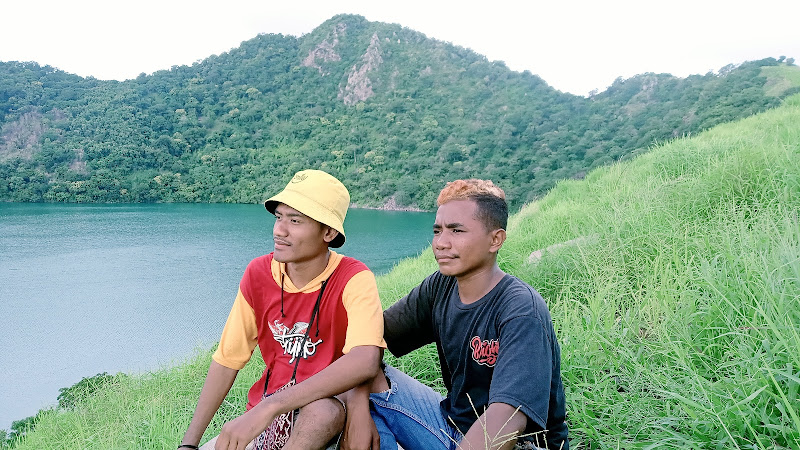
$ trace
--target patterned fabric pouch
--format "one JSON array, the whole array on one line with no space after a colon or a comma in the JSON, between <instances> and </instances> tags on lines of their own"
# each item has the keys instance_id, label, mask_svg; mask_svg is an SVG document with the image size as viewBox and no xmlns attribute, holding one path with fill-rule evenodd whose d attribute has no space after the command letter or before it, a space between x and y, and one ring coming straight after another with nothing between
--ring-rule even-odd
<instances>
[{"instance_id":1,"label":"patterned fabric pouch","mask_svg":"<svg viewBox=\"0 0 800 450\"><path fill-rule=\"evenodd\" d=\"M289 439L294 422L294 410L280 415L256 438L254 450L278 450L283 448ZM278 389L276 393L296 384L295 376L285 385ZM262 400L271 395L266 393L262 396Z\"/></svg>"},{"instance_id":2,"label":"patterned fabric pouch","mask_svg":"<svg viewBox=\"0 0 800 450\"><path fill-rule=\"evenodd\" d=\"M295 415L295 411L289 411L278 416L273 421L255 440L254 450L279 450L283 448L289 439L294 422ZM305 332L300 349L304 348L313 322L318 314L320 303L327 281L326 279L322 283L318 297L310 320ZM273 394L284 390L296 384L296 377L298 365L302 357L298 356L295 362L294 370L291 378L289 382L275 391ZM268 380L265 383L264 393L262 396L262 401L266 398L271 395L266 393Z\"/></svg>"}]
</instances>

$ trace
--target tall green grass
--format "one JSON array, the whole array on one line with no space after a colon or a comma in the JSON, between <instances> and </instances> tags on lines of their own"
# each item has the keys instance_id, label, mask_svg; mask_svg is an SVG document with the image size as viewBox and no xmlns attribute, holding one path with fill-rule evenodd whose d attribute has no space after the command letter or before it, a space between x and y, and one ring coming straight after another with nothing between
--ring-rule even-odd
<instances>
[{"instance_id":1,"label":"tall green grass","mask_svg":"<svg viewBox=\"0 0 800 450\"><path fill-rule=\"evenodd\" d=\"M549 196L518 213L510 227L505 268L531 283L548 299L561 340L563 369L574 443L590 448L800 448L800 235L800 102L796 96L783 108L736 123L720 126L699 136L662 145L631 162L595 171L584 180L563 182ZM584 244L560 247L532 265L524 262L527 251L589 235Z\"/></svg>"},{"instance_id":2,"label":"tall green grass","mask_svg":"<svg viewBox=\"0 0 800 450\"><path fill-rule=\"evenodd\" d=\"M763 449L800 448L800 155L800 96L793 96L783 107L734 123L719 126L696 137L668 142L629 162L595 170L582 181L562 181L546 197L516 213L509 225L509 238L500 255L502 267L536 287L548 301L562 348L562 365L573 448ZM141 376L119 377L102 390L80 401L73 409L43 412L35 428L16 448L108 449L175 448L188 423L211 356L206 350L180 366ZM400 262L391 273L379 278L379 289L386 305L396 300L436 268L429 250L417 258ZM247 386L263 367L258 360L248 365L205 437L216 435L222 423L243 411ZM429 347L392 363L441 389L435 350ZM528 262L531 252L542 249L541 258Z\"/></svg>"}]
</instances>

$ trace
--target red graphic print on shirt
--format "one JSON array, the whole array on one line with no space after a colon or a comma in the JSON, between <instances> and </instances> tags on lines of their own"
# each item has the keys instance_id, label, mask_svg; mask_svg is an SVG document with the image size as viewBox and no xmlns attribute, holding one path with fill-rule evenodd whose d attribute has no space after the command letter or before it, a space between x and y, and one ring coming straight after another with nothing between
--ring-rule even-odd
<instances>
[{"instance_id":1,"label":"red graphic print on shirt","mask_svg":"<svg viewBox=\"0 0 800 450\"><path fill-rule=\"evenodd\" d=\"M472 351L472 358L476 363L490 367L494 367L496 363L499 350L499 340L496 339L492 340L483 340L478 336L474 336L471 340L470 344Z\"/></svg>"}]
</instances>

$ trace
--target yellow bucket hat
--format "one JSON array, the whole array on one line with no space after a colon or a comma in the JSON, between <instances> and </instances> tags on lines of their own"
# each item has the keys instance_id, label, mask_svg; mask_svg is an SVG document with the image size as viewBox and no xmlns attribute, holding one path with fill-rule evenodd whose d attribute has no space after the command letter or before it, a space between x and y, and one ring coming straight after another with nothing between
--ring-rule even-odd
<instances>
[{"instance_id":1,"label":"yellow bucket hat","mask_svg":"<svg viewBox=\"0 0 800 450\"><path fill-rule=\"evenodd\" d=\"M280 202L317 221L338 231L336 238L328 245L332 248L339 248L345 243L344 222L350 201L349 191L338 179L327 173L319 170L304 170L295 174L283 191L265 201L264 206L272 215Z\"/></svg>"}]
</instances>

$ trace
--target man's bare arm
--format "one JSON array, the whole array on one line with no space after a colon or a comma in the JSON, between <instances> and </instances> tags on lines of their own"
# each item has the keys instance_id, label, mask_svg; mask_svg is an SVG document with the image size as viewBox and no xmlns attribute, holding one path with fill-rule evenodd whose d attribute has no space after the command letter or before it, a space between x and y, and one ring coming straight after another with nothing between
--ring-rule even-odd
<instances>
[{"instance_id":1,"label":"man's bare arm","mask_svg":"<svg viewBox=\"0 0 800 450\"><path fill-rule=\"evenodd\" d=\"M375 377L380 371L380 362L381 348L374 346L358 346L316 374L300 383L269 396L245 414L225 424L216 445L216 450L241 450L260 433L280 414L297 409L322 398L332 397Z\"/></svg>"},{"instance_id":2,"label":"man's bare arm","mask_svg":"<svg viewBox=\"0 0 800 450\"><path fill-rule=\"evenodd\" d=\"M458 447L464 450L509 450L513 448L519 435L525 430L527 423L527 417L516 408L504 403L492 403L474 424L470 428Z\"/></svg>"},{"instance_id":3,"label":"man's bare arm","mask_svg":"<svg viewBox=\"0 0 800 450\"><path fill-rule=\"evenodd\" d=\"M182 444L198 445L208 425L224 399L228 393L238 373L238 370L228 368L212 360L204 385L201 391L195 411L189 426L182 440Z\"/></svg>"},{"instance_id":4,"label":"man's bare arm","mask_svg":"<svg viewBox=\"0 0 800 450\"><path fill-rule=\"evenodd\" d=\"M379 371L378 375L372 379L365 382L338 396L347 406L347 414L344 432L342 437L341 450L367 450L380 448L380 438L374 422L370 414L369 394L386 391L389 387L383 372Z\"/></svg>"}]
</instances>

